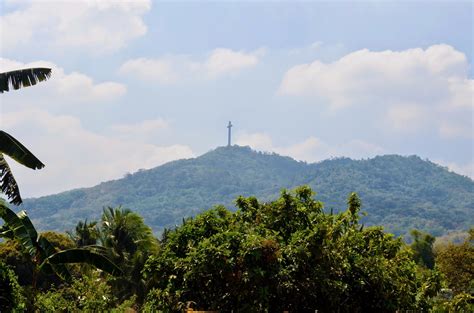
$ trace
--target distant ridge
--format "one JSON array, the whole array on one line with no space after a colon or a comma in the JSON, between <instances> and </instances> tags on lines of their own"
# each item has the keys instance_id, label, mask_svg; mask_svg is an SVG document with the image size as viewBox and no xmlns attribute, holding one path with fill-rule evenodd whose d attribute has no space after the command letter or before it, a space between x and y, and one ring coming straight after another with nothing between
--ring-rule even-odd
<instances>
[{"instance_id":1,"label":"distant ridge","mask_svg":"<svg viewBox=\"0 0 474 313\"><path fill-rule=\"evenodd\" d=\"M353 191L359 193L368 216L363 219L366 224L384 225L386 229L398 235L405 234L412 228L422 229L438 235L454 230L465 230L474 224L474 182L470 178L450 172L445 168L415 156L386 155L364 160L352 160L348 158L338 158L311 164L296 161L289 157L253 151L248 147L232 146L218 148L196 158L174 161L152 169L140 171L120 179L102 183L94 187L78 189L38 198L25 199L24 206L40 229L71 230L80 219L98 219L104 206L123 206L139 212L156 233L165 228L181 223L183 217L190 216L220 203L230 207L238 195L255 196L266 201L276 198L280 190L306 184L310 185L317 194L316 198L324 202L326 209L332 208L336 211L345 208L347 195Z\"/></svg>"}]
</instances>

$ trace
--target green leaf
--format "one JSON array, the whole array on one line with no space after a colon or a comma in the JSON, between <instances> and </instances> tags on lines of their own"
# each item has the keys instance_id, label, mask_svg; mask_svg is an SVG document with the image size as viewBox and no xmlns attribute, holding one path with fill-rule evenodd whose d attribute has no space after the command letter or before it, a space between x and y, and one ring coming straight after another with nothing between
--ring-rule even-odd
<instances>
[{"instance_id":1,"label":"green leaf","mask_svg":"<svg viewBox=\"0 0 474 313\"><path fill-rule=\"evenodd\" d=\"M12 204L18 205L22 203L22 201L18 185L8 164L4 158L2 153L0 151L0 191L6 195Z\"/></svg>"},{"instance_id":2,"label":"green leaf","mask_svg":"<svg viewBox=\"0 0 474 313\"><path fill-rule=\"evenodd\" d=\"M23 165L32 169L40 169L44 167L44 164L35 156L30 151L11 135L5 132L0 130L0 152L7 155L19 163Z\"/></svg>"},{"instance_id":3,"label":"green leaf","mask_svg":"<svg viewBox=\"0 0 474 313\"><path fill-rule=\"evenodd\" d=\"M18 217L22 222L28 233L30 237L33 241L36 241L38 237L38 234L36 230L28 216L26 212L27 211L20 211L17 215Z\"/></svg>"},{"instance_id":4,"label":"green leaf","mask_svg":"<svg viewBox=\"0 0 474 313\"><path fill-rule=\"evenodd\" d=\"M122 270L116 265L104 256L88 249L78 248L74 249L70 249L58 252L47 258L40 267L47 263L54 265L70 263L85 263L96 267L97 268L114 276L118 276L122 275Z\"/></svg>"},{"instance_id":5,"label":"green leaf","mask_svg":"<svg viewBox=\"0 0 474 313\"><path fill-rule=\"evenodd\" d=\"M31 237L32 234L37 234L29 219L24 212L21 212L21 218L13 211L6 206L0 203L0 217L4 220L6 225L13 233L15 238L19 240L21 244L28 252L31 256L35 256L37 251L35 244L36 237ZM33 227L33 229L29 228Z\"/></svg>"},{"instance_id":6,"label":"green leaf","mask_svg":"<svg viewBox=\"0 0 474 313\"><path fill-rule=\"evenodd\" d=\"M30 68L28 69L17 70L1 73L0 74L0 93L7 91L9 91L11 86L16 90L21 88L30 86L34 85L39 82L46 80L51 76L51 68Z\"/></svg>"}]
</instances>

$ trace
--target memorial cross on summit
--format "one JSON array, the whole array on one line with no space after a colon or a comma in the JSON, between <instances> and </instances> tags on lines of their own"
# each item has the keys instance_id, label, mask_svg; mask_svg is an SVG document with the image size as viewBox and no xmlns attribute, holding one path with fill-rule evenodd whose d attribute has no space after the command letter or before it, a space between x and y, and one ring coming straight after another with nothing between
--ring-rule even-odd
<instances>
[{"instance_id":1,"label":"memorial cross on summit","mask_svg":"<svg viewBox=\"0 0 474 313\"><path fill-rule=\"evenodd\" d=\"M226 145L230 147L231 145L231 129L233 125L232 124L230 120L227 127L228 129L228 145Z\"/></svg>"}]
</instances>

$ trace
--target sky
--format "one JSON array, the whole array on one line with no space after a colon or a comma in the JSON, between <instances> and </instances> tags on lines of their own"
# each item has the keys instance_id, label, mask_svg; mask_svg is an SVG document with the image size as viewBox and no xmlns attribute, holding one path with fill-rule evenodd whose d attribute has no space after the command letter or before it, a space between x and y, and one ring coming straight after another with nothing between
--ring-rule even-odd
<instances>
[{"instance_id":1,"label":"sky","mask_svg":"<svg viewBox=\"0 0 474 313\"><path fill-rule=\"evenodd\" d=\"M233 122L233 143L250 146L256 150L274 152L308 162L343 156L358 159L385 154L418 155L466 176L474 177L474 158L473 1L338 1L326 2L234 1L210 2L200 1L164 2L145 0L126 1L98 0L55 1L41 0L0 0L0 72L29 67L52 67L52 78L35 86L0 94L0 128L10 133L30 149L47 166L39 171L33 171L9 161L24 197L40 196L120 178L139 169L155 167L172 160L195 157L227 143L227 122Z\"/></svg>"}]
</instances>

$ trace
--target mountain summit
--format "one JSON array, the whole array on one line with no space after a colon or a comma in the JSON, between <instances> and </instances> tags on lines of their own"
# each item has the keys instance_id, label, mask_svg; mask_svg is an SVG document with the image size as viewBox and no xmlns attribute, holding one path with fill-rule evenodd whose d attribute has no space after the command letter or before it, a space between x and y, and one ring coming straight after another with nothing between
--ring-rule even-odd
<instances>
[{"instance_id":1,"label":"mountain summit","mask_svg":"<svg viewBox=\"0 0 474 313\"><path fill-rule=\"evenodd\" d=\"M230 207L238 195L255 196L265 201L275 199L282 188L292 188L303 184L310 185L317 194L316 198L324 202L326 210L345 210L347 194L356 191L362 199L363 210L369 214L362 220L367 224L380 224L396 234L405 234L414 227L439 235L451 230L465 229L474 224L474 182L469 178L450 172L445 168L415 156L386 155L364 160L352 160L348 158L338 158L311 164L296 161L291 158L278 155L253 151L248 147L231 146L218 148L196 158L174 161L152 169L139 171L133 174L127 174L124 178L106 182L90 188L77 189L53 195L25 200L23 205L40 229L71 230L79 220L99 218L103 207L121 205L136 211L144 217L145 221L157 232L180 223L183 217L191 216L216 204L222 204Z\"/></svg>"}]
</instances>

